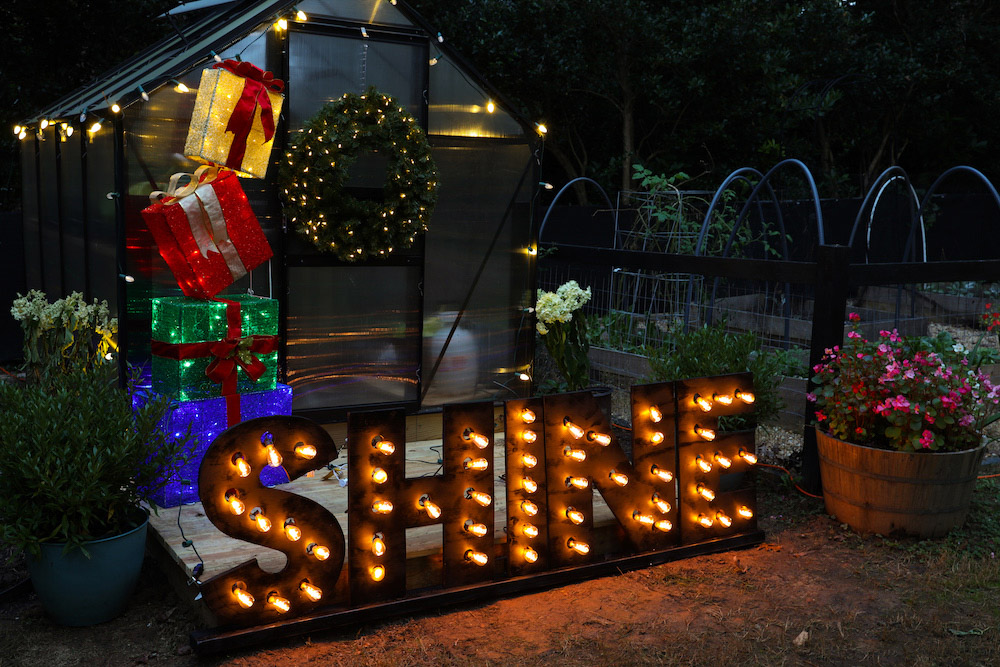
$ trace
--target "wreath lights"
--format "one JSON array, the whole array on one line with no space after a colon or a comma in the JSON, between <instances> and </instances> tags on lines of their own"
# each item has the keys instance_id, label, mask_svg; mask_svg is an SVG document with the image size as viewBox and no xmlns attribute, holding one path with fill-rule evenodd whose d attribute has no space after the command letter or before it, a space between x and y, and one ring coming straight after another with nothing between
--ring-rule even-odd
<instances>
[{"instance_id":1,"label":"wreath lights","mask_svg":"<svg viewBox=\"0 0 1000 667\"><path fill-rule=\"evenodd\" d=\"M384 258L397 249L410 247L419 233L427 230L427 222L437 201L437 173L426 138L416 119L393 99L371 87L362 95L348 93L338 100L327 104L308 122L289 147L280 174L286 215L294 228L306 237L321 251L332 253L344 261ZM369 201L356 198L345 187L351 166L359 156L369 151L385 156L388 161L381 200Z\"/></svg>"}]
</instances>

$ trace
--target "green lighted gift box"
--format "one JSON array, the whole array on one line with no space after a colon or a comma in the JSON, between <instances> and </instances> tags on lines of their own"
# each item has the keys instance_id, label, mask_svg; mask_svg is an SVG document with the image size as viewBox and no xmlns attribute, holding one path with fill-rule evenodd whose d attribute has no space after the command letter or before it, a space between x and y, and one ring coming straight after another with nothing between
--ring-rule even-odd
<instances>
[{"instance_id":1,"label":"green lighted gift box","mask_svg":"<svg viewBox=\"0 0 1000 667\"><path fill-rule=\"evenodd\" d=\"M215 357L211 353L192 344L223 341L229 338L227 303L220 301L208 301L185 297L160 297L152 300L152 333L154 352L152 359L152 387L155 392L183 401L211 398L222 394L222 385L205 374ZM278 301L244 294L219 297L239 304L241 329L239 336L244 339L250 336L277 336ZM254 354L265 366L264 374L255 382L242 367L237 366L237 393L244 393L274 390L276 385L277 351ZM165 343L171 350L161 355L157 353L157 347L163 348ZM178 354L178 350L185 350L187 354ZM172 358L177 356L189 356L190 358Z\"/></svg>"}]
</instances>

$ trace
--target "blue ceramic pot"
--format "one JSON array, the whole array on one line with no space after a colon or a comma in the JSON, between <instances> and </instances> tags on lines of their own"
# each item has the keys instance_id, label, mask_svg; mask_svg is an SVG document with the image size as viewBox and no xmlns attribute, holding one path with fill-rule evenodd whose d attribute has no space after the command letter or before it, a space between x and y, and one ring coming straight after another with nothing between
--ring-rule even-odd
<instances>
[{"instance_id":1,"label":"blue ceramic pot","mask_svg":"<svg viewBox=\"0 0 1000 667\"><path fill-rule=\"evenodd\" d=\"M89 559L77 548L64 555L65 543L42 543L40 558L26 552L26 561L31 577L32 584L46 611L55 623L70 626L88 626L111 620L123 611L136 585L144 557L149 515L144 514L142 522L138 527L120 535L84 543Z\"/></svg>"}]
</instances>

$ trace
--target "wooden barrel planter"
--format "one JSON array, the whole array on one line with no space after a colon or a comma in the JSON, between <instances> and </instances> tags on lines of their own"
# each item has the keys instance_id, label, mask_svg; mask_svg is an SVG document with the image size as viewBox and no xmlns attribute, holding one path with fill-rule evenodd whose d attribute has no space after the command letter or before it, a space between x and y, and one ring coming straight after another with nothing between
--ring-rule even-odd
<instances>
[{"instance_id":1,"label":"wooden barrel planter","mask_svg":"<svg viewBox=\"0 0 1000 667\"><path fill-rule=\"evenodd\" d=\"M859 532L885 535L904 534L927 538L942 536L963 523L967 515L985 447L956 452L902 452L878 449L838 440L817 429L817 442L826 511Z\"/></svg>"}]
</instances>

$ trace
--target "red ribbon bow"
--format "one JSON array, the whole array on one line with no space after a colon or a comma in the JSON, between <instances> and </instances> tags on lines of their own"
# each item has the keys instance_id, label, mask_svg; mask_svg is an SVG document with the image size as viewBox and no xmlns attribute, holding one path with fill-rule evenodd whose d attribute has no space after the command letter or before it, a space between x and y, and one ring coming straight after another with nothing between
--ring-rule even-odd
<instances>
[{"instance_id":1,"label":"red ribbon bow","mask_svg":"<svg viewBox=\"0 0 1000 667\"><path fill-rule=\"evenodd\" d=\"M179 360L208 357L214 357L206 369L206 376L222 385L220 395L237 394L237 368L242 368L253 381L259 380L265 371L267 366L255 355L272 353L278 349L278 337L256 335L243 338L228 338L222 341L214 341L172 344L153 340L151 346L153 355Z\"/></svg>"},{"instance_id":2,"label":"red ribbon bow","mask_svg":"<svg viewBox=\"0 0 1000 667\"><path fill-rule=\"evenodd\" d=\"M240 97L228 121L226 132L234 132L234 138L227 156L226 166L233 169L239 169L245 155L248 137L251 130L257 107L261 107L261 122L264 132L265 141L271 140L275 132L275 120L268 91L279 93L284 89L284 81L274 78L272 72L262 70L248 62L229 59L213 65L214 68L222 68L237 76L244 78L244 86Z\"/></svg>"}]
</instances>

